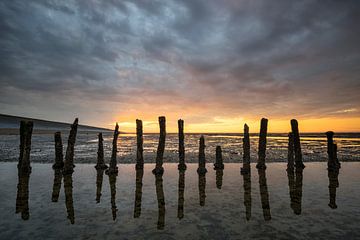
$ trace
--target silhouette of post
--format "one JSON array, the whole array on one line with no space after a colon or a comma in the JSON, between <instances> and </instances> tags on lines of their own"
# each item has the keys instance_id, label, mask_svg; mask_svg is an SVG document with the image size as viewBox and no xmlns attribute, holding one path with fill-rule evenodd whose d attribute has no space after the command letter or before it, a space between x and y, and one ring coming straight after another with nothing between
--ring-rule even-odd
<instances>
[{"instance_id":1,"label":"silhouette of post","mask_svg":"<svg viewBox=\"0 0 360 240\"><path fill-rule=\"evenodd\" d=\"M142 121L138 119L136 119L136 127L137 143L137 147L136 164L136 169L143 169L144 164L143 153L143 128Z\"/></svg>"},{"instance_id":2,"label":"silhouette of post","mask_svg":"<svg viewBox=\"0 0 360 240\"><path fill-rule=\"evenodd\" d=\"M222 185L222 181L224 165L223 163L222 154L221 146L217 146L216 149L216 162L214 164L214 170L216 170L216 185L218 189L221 189Z\"/></svg>"},{"instance_id":3,"label":"silhouette of post","mask_svg":"<svg viewBox=\"0 0 360 240\"><path fill-rule=\"evenodd\" d=\"M119 132L119 127L117 122L116 124L113 136L112 148L112 152L109 169L106 170L106 174L110 175L113 174L118 174L117 159L117 144Z\"/></svg>"},{"instance_id":4,"label":"silhouette of post","mask_svg":"<svg viewBox=\"0 0 360 240\"><path fill-rule=\"evenodd\" d=\"M31 173L30 158L31 144L31 140L33 128L33 122L31 121L21 121L20 124L20 153L18 165L18 169L23 173L27 172Z\"/></svg>"},{"instance_id":5,"label":"silhouette of post","mask_svg":"<svg viewBox=\"0 0 360 240\"><path fill-rule=\"evenodd\" d=\"M293 210L296 215L300 215L302 210L302 194L303 176L303 168L297 168L295 172L295 183L293 195Z\"/></svg>"},{"instance_id":6,"label":"silhouette of post","mask_svg":"<svg viewBox=\"0 0 360 240\"><path fill-rule=\"evenodd\" d=\"M186 170L185 157L184 137L184 121L181 119L179 119L178 122L178 129L179 147L179 160L178 169L181 170Z\"/></svg>"},{"instance_id":7,"label":"silhouette of post","mask_svg":"<svg viewBox=\"0 0 360 240\"><path fill-rule=\"evenodd\" d=\"M71 126L70 134L69 135L67 148L65 157L64 168L64 173L73 173L74 170L72 169L75 167L74 162L74 148L76 139L78 123L78 118L76 118L74 122Z\"/></svg>"},{"instance_id":8,"label":"silhouette of post","mask_svg":"<svg viewBox=\"0 0 360 240\"><path fill-rule=\"evenodd\" d=\"M165 147L166 129L166 121L164 116L160 116L159 119L160 130L159 143L157 150L156 163L156 167L152 170L153 174L162 174L164 171L163 166L162 168L163 162L163 158Z\"/></svg>"},{"instance_id":9,"label":"silhouette of post","mask_svg":"<svg viewBox=\"0 0 360 240\"><path fill-rule=\"evenodd\" d=\"M54 172L53 190L52 193L52 202L58 202L59 195L60 193L62 178L63 174L62 173L62 169L56 169L55 167Z\"/></svg>"},{"instance_id":10,"label":"silhouette of post","mask_svg":"<svg viewBox=\"0 0 360 240\"><path fill-rule=\"evenodd\" d=\"M327 133L326 131L327 140L327 144L328 162L328 169L330 169L335 170L340 168L340 164L337 158L337 147L333 140L334 132L330 131L328 131Z\"/></svg>"},{"instance_id":11,"label":"silhouette of post","mask_svg":"<svg viewBox=\"0 0 360 240\"><path fill-rule=\"evenodd\" d=\"M287 169L289 171L293 171L294 167L294 140L292 132L289 132L288 137L288 155L287 160L288 158Z\"/></svg>"},{"instance_id":12,"label":"silhouette of post","mask_svg":"<svg viewBox=\"0 0 360 240\"><path fill-rule=\"evenodd\" d=\"M108 167L105 163L104 159L104 155L103 140L102 133L99 133L98 136L98 144L97 159L97 163L95 167L98 170L103 170L108 168Z\"/></svg>"},{"instance_id":13,"label":"silhouette of post","mask_svg":"<svg viewBox=\"0 0 360 240\"><path fill-rule=\"evenodd\" d=\"M102 185L103 181L104 169L97 169L96 186L96 203L100 203L100 201L102 193L101 194L102 190Z\"/></svg>"},{"instance_id":14,"label":"silhouette of post","mask_svg":"<svg viewBox=\"0 0 360 240\"><path fill-rule=\"evenodd\" d=\"M249 173L250 171L250 141L249 132L249 128L247 124L244 124L244 129L243 146L243 166L241 169L241 174Z\"/></svg>"},{"instance_id":15,"label":"silhouette of post","mask_svg":"<svg viewBox=\"0 0 360 240\"><path fill-rule=\"evenodd\" d=\"M184 198L185 180L185 171L187 170L179 169L179 173L178 188L178 209L177 216L180 220L181 219L184 217Z\"/></svg>"},{"instance_id":16,"label":"silhouette of post","mask_svg":"<svg viewBox=\"0 0 360 240\"><path fill-rule=\"evenodd\" d=\"M55 162L52 167L54 169L61 169L64 167L63 154L63 147L61 135L61 132L55 132L54 136L55 146Z\"/></svg>"},{"instance_id":17,"label":"silhouette of post","mask_svg":"<svg viewBox=\"0 0 360 240\"><path fill-rule=\"evenodd\" d=\"M258 158L258 162L256 166L256 168L261 169L266 169L265 161L266 157L266 145L267 129L268 119L264 118L262 118L261 121L260 132L259 139Z\"/></svg>"},{"instance_id":18,"label":"silhouette of post","mask_svg":"<svg viewBox=\"0 0 360 240\"><path fill-rule=\"evenodd\" d=\"M305 165L303 164L301 148L299 132L298 127L298 123L296 119L292 119L291 121L291 125L293 138L294 146L295 164L296 169L303 168L301 169L305 168Z\"/></svg>"},{"instance_id":19,"label":"silhouette of post","mask_svg":"<svg viewBox=\"0 0 360 240\"><path fill-rule=\"evenodd\" d=\"M135 199L134 214L134 218L136 218L140 217L141 213L142 192L143 180L143 175L144 171L143 168L137 168L136 171L136 182Z\"/></svg>"}]
</instances>

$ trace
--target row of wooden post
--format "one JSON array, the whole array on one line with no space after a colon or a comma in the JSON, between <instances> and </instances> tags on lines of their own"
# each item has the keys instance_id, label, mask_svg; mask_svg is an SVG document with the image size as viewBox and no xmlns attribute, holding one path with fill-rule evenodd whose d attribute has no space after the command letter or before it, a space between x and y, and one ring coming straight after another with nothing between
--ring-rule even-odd
<instances>
[{"instance_id":1,"label":"row of wooden post","mask_svg":"<svg viewBox=\"0 0 360 240\"><path fill-rule=\"evenodd\" d=\"M64 173L69 173L73 172L74 164L74 148L77 134L78 118L74 122L71 126L65 158L65 162L63 159L63 146L60 132L54 133L55 145L55 162L53 166L54 169L63 169ZM302 169L305 167L303 163L299 133L297 120L291 119L291 131L288 136L288 169ZM18 168L27 171L31 171L30 162L31 138L33 126L32 121L21 121L20 128L20 155L18 164ZM98 169L108 169L107 174L115 174L118 172L116 156L117 156L117 142L119 134L119 126L116 124L113 137L111 158L109 168L105 163L104 158L103 141L102 132L98 136L98 142L97 163L95 167ZM164 170L163 167L163 160L165 148L166 130L166 122L165 117L159 117L160 133L159 141L156 158L156 165L152 172L155 174L162 174ZM265 158L266 160L266 145L267 129L268 119L261 119L259 139L258 156L257 169L266 169ZM337 157L337 147L333 139L334 133L330 131L326 133L327 138L328 168L336 170L340 168L340 163ZM142 121L137 119L136 122L137 148L136 161L136 169L143 169L144 162L143 151L143 130ZM245 173L250 170L250 143L249 128L246 123L244 126L243 149L243 166L240 172ZM186 170L185 158L184 135L184 120L178 120L179 154L179 159L178 170ZM205 166L205 141L204 136L201 136L199 142L199 162L198 173L205 174L207 170ZM223 168L221 146L216 146L216 161L214 165L215 170Z\"/></svg>"}]
</instances>

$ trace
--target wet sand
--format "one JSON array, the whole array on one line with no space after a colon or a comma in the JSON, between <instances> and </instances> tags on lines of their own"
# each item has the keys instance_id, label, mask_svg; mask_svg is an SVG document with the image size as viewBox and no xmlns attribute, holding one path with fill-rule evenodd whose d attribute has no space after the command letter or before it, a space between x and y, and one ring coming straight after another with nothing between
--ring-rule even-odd
<instances>
[{"instance_id":1,"label":"wet sand","mask_svg":"<svg viewBox=\"0 0 360 240\"><path fill-rule=\"evenodd\" d=\"M198 164L188 164L188 169L182 177L185 181L183 215L183 219L178 219L179 199L179 174L176 164L164 164L165 172L162 179L162 188L154 184L159 181L151 172L155 164L145 164L141 186L141 174L138 175L138 184L136 189L136 174L134 164L119 164L119 175L114 179L104 174L99 203L97 203L97 173L93 164L77 164L73 175L62 180L58 202L52 202L54 174L50 164L32 164L32 172L29 177L29 220L22 220L21 215L15 213L18 179L16 163L0 163L0 225L1 239L59 239L63 238L90 239L249 239L360 239L360 207L360 163L343 163L338 176L339 187L334 186L334 177L327 174L326 163L307 163L302 176L293 181L286 173L286 163L267 163L267 171L259 173L253 163L251 176L240 176L240 164L225 164L221 189L217 188L216 174L211 163L207 164L206 185L202 190L198 183L200 179L196 171ZM329 183L336 192L337 209L329 208ZM157 202L162 190L164 195L165 211ZM134 219L135 195L137 189L137 203L137 218ZM205 191L205 199L200 199L199 191ZM158 230L159 224L163 224L163 230ZM204 206L200 206L200 200L204 201ZM64 181L67 189L64 190Z\"/></svg>"}]
</instances>

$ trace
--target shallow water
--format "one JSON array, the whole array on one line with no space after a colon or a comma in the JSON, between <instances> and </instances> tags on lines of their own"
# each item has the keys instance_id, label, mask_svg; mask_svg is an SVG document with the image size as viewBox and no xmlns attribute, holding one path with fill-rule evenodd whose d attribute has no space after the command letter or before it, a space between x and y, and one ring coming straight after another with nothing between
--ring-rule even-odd
<instances>
[{"instance_id":1,"label":"shallow water","mask_svg":"<svg viewBox=\"0 0 360 240\"><path fill-rule=\"evenodd\" d=\"M32 174L21 177L22 194L17 195L18 177L16 163L0 163L0 225L1 239L61 239L65 238L86 239L104 238L109 239L249 239L359 239L360 203L360 162L343 162L339 175L328 173L325 163L307 163L302 174L288 175L285 163L268 163L266 171L258 172L253 164L251 175L240 175L240 164L232 163L225 164L222 178L218 171L218 179L211 163L206 165L208 172L204 178L200 178L196 172L197 164L188 164L188 168L184 174L179 174L176 164L164 164L164 176L156 178L151 172L155 164L145 164L142 181L140 172L136 173L134 164L120 164L118 177L103 176L101 197L96 187L101 182L92 164L77 164L74 174L65 176L61 183L58 202L51 202L57 191L56 183L53 194L54 172L49 164L32 164ZM19 207L24 213L15 214L16 198ZM179 179L181 187L184 182L184 191L179 191ZM221 184L221 189L216 187Z\"/></svg>"},{"instance_id":2,"label":"shallow water","mask_svg":"<svg viewBox=\"0 0 360 240\"><path fill-rule=\"evenodd\" d=\"M222 146L224 162L242 162L242 134L205 134L206 154L209 161L214 162L215 150L217 145ZM327 147L326 136L323 134L303 134L301 137L301 142L304 161L327 161ZM36 162L53 163L55 154L54 151L54 136L51 134L33 134L32 140L31 161ZM338 156L341 161L360 161L360 135L355 133L349 133L347 134L336 134L334 139L338 146ZM75 149L76 161L80 163L96 163L97 146L98 142L97 133L93 132L88 134L78 133ZM286 134L269 134L267 138L267 161L272 162L282 162L287 161L287 154L288 138ZM118 158L120 163L135 163L136 155L136 135L132 134L120 134L118 142ZM18 157L19 135L0 135L0 161L17 161ZM200 134L186 134L185 139L186 161L196 163L198 158L198 151ZM145 162L151 163L155 161L156 151L158 144L158 134L144 134L144 150ZM177 134L167 134L164 162L178 162L178 138ZM111 155L112 133L104 133L104 148L106 161L109 161ZM253 160L257 160L258 138L257 134L253 134L250 139L251 149L251 155ZM62 138L65 152L68 135L63 134Z\"/></svg>"}]
</instances>

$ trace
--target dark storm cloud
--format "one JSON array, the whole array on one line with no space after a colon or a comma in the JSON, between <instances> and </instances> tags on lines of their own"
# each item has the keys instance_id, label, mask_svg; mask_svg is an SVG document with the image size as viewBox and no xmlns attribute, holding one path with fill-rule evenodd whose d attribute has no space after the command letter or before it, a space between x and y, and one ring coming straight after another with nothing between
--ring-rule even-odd
<instances>
[{"instance_id":1,"label":"dark storm cloud","mask_svg":"<svg viewBox=\"0 0 360 240\"><path fill-rule=\"evenodd\" d=\"M0 104L5 111L14 114L21 114L27 104L33 104L32 113L61 112L66 113L69 106L82 112L107 102L119 102L118 109L128 109L132 103L145 100L149 104L164 103L174 105L183 98L185 104L212 105L214 111L228 116L241 114L281 116L330 116L342 113L348 109L354 109L347 114L359 116L360 105L359 85L360 67L360 29L357 25L360 21L360 3L356 1L289 1L285 0L271 1L230 0L136 1L81 1L33 0L29 1L1 1L0 6L0 55ZM108 106L109 114L114 111Z\"/></svg>"}]
</instances>

